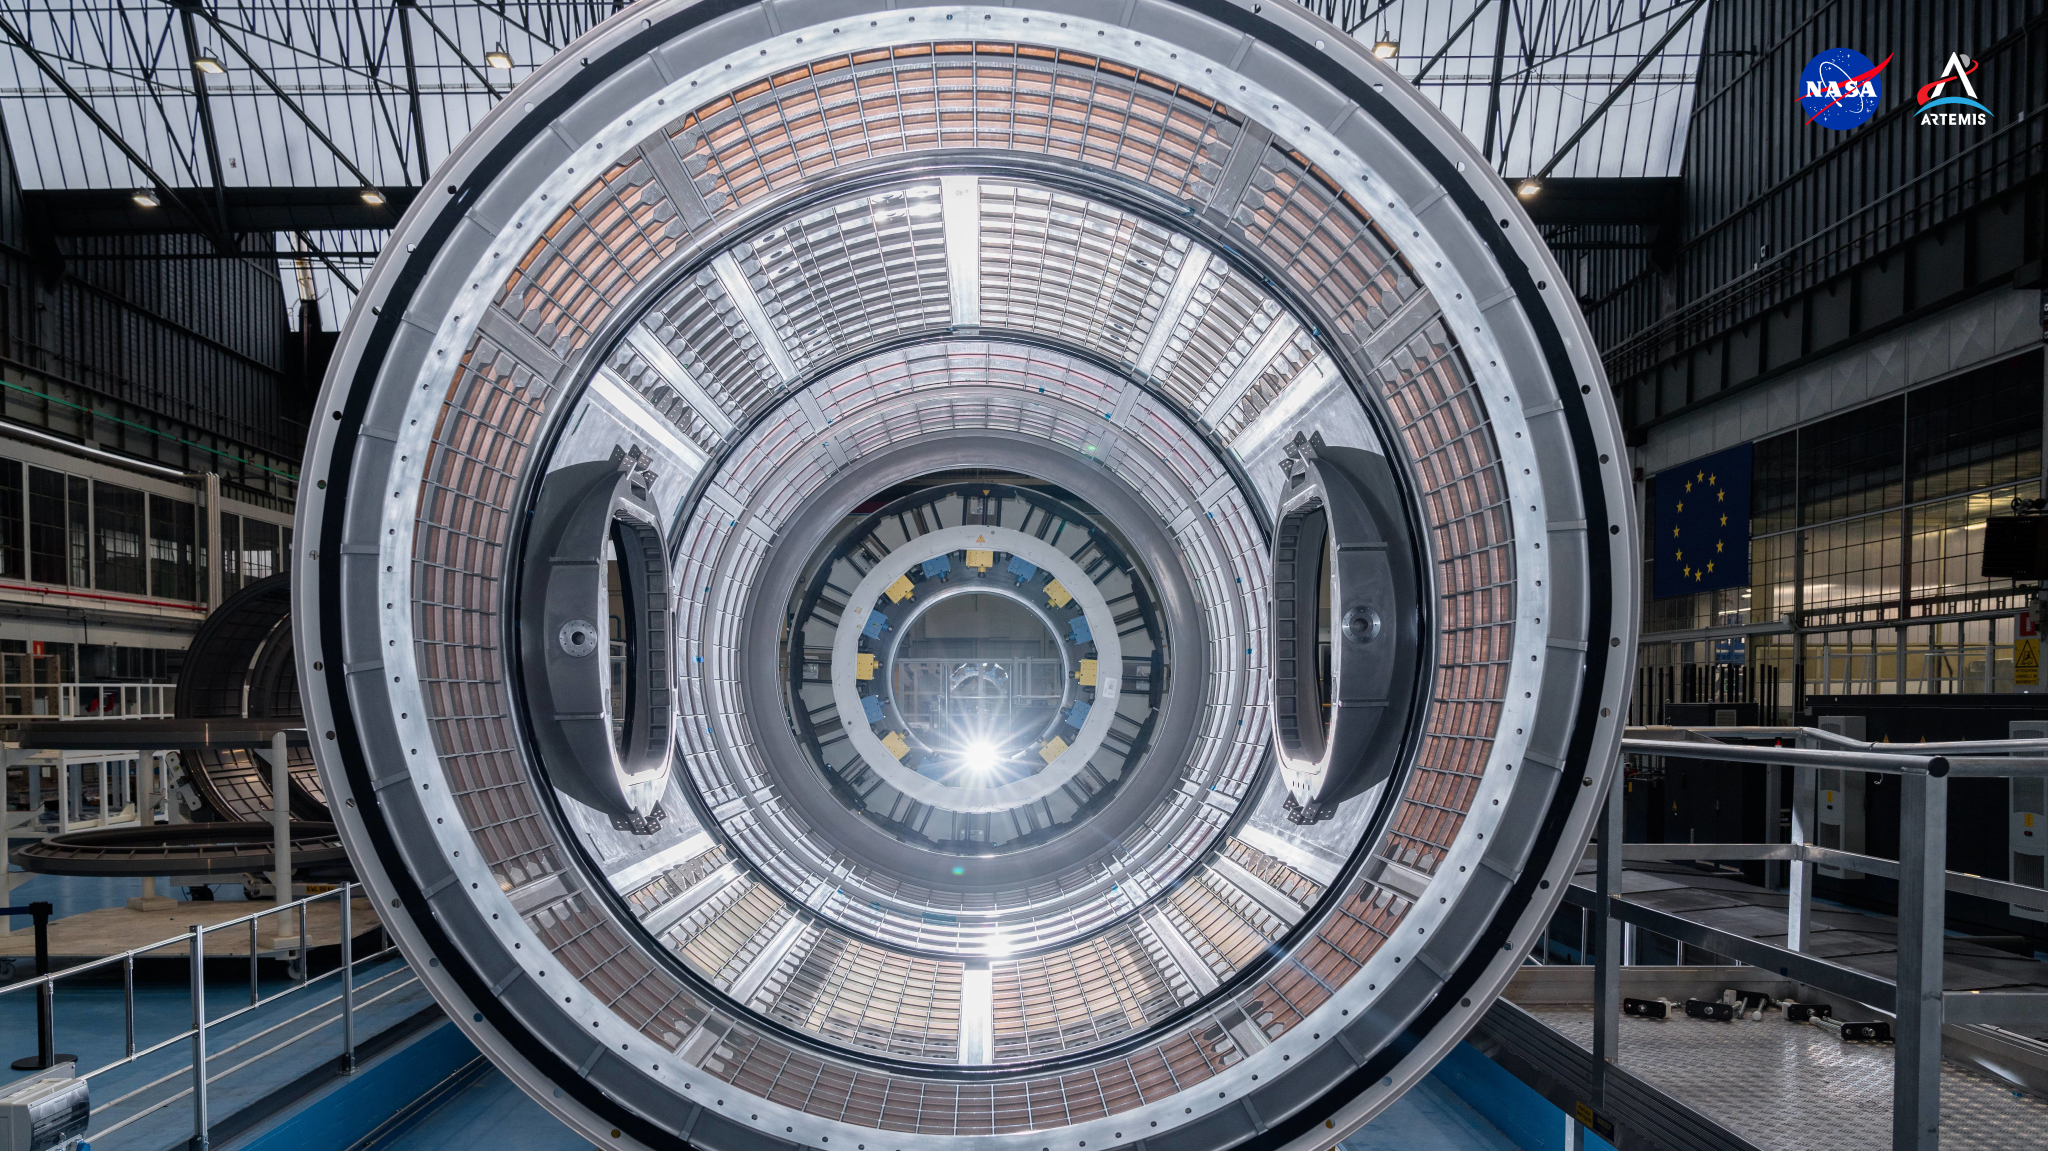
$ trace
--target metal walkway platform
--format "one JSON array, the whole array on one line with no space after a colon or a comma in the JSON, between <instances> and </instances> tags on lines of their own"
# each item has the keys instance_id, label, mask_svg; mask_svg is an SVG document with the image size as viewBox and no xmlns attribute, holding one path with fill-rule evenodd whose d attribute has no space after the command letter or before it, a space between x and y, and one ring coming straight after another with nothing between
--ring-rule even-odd
<instances>
[{"instance_id":1,"label":"metal walkway platform","mask_svg":"<svg viewBox=\"0 0 2048 1151\"><path fill-rule=\"evenodd\" d=\"M1619 1066L1764 1151L1831 1151L1885 1147L1890 1142L1894 1050L1891 1044L1845 1043L1818 1026L1787 1022L1781 1013L1767 1012L1762 1020L1720 1023L1681 1017L1662 1021L1624 1017L1620 1028ZM1973 1151L2014 1151L2041 1147L2048 1138L2048 1102L2015 1090L1992 1077L1945 1062L1940 1085L1943 1147ZM1593 1019L1591 1004L1527 1006L1528 1014L1591 1052Z\"/></svg>"},{"instance_id":2,"label":"metal walkway platform","mask_svg":"<svg viewBox=\"0 0 2048 1151\"><path fill-rule=\"evenodd\" d=\"M1622 894L1625 899L1722 931L1777 946L1786 947L1788 894L1756 887L1732 869L1710 869L1681 863L1629 863L1623 873ZM1894 976L1898 943L1897 918L1814 900L1810 938L1801 951L1888 980ZM1944 941L1944 991L2048 992L2048 962L1950 934ZM1596 864L1590 857L1580 867L1575 886L1589 893L1594 887ZM2048 1026L2021 1027L2022 1033L2048 1039Z\"/></svg>"}]
</instances>

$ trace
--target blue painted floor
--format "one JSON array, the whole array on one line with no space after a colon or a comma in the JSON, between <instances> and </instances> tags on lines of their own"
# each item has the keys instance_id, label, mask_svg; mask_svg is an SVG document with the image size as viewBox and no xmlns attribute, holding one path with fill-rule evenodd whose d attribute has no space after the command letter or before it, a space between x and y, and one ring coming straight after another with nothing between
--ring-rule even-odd
<instances>
[{"instance_id":1,"label":"blue painted floor","mask_svg":"<svg viewBox=\"0 0 2048 1151\"><path fill-rule=\"evenodd\" d=\"M1342 1144L1342 1151L1524 1151L1516 1143L1463 1100L1434 1073L1422 1081L1357 1135Z\"/></svg>"},{"instance_id":2,"label":"blue painted floor","mask_svg":"<svg viewBox=\"0 0 2048 1151\"><path fill-rule=\"evenodd\" d=\"M590 1145L564 1126L493 1068L473 1082L459 1090L391 1142L379 1145L378 1151L583 1151ZM1343 1151L1524 1151L1433 1075L1405 1095L1363 1131L1342 1145Z\"/></svg>"},{"instance_id":3,"label":"blue painted floor","mask_svg":"<svg viewBox=\"0 0 2048 1151\"><path fill-rule=\"evenodd\" d=\"M210 1087L211 1114L218 1120L333 1059L341 1050L337 1005L322 1002L338 994L337 982L332 979L208 1028L209 1071L221 1078ZM88 1136L99 1151L153 1151L181 1143L191 1133L190 1100L179 1097L190 1084L190 1043L184 1041L93 1077L94 1120ZM55 997L57 1050L76 1055L85 1071L107 1066L123 1057L126 1031L123 987L117 979L59 981ZM364 1039L431 1005L430 995L412 979L402 959L393 958L357 969L357 1036ZM137 981L136 998L136 1046L142 1050L191 1026L189 987L182 981ZM0 996L0 1085L27 1074L6 1068L11 1058L35 1054L36 1016L33 996L19 992ZM215 1019L248 1006L249 982L237 965L209 966L207 984L208 1014ZM288 980L265 978L258 985L267 997L291 986ZM108 1135L109 1127L135 1116L142 1116Z\"/></svg>"}]
</instances>

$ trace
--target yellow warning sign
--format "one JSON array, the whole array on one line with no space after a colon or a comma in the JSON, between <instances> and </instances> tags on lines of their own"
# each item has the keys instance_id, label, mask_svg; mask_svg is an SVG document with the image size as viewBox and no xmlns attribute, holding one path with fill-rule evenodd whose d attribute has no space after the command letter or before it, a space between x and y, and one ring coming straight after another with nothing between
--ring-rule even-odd
<instances>
[{"instance_id":1,"label":"yellow warning sign","mask_svg":"<svg viewBox=\"0 0 2048 1151\"><path fill-rule=\"evenodd\" d=\"M2038 686L2040 681L2040 648L2041 642L2039 638L2020 638L2016 641L2014 664L2014 681L2016 686Z\"/></svg>"}]
</instances>

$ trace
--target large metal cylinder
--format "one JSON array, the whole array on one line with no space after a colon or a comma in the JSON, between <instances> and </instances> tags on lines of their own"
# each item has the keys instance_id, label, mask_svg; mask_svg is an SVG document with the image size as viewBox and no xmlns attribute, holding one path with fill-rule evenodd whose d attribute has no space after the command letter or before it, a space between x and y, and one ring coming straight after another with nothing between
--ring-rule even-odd
<instances>
[{"instance_id":1,"label":"large metal cylinder","mask_svg":"<svg viewBox=\"0 0 2048 1151\"><path fill-rule=\"evenodd\" d=\"M320 405L292 565L302 694L329 802L379 914L452 1017L514 1081L601 1145L892 1149L960 1143L997 1149L1332 1147L1421 1077L1500 992L1560 900L1614 771L1636 631L1635 521L1615 413L1590 338L1546 248L1509 191L1444 116L1353 41L1291 4L1182 0L933 7L642 0L533 73L451 156L393 234L341 338Z\"/></svg>"}]
</instances>

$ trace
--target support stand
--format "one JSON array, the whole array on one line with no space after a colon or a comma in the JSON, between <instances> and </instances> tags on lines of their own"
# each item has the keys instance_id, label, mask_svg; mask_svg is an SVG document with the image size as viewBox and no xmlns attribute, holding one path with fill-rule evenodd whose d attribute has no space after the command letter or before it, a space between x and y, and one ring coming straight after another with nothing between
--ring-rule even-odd
<instances>
[{"instance_id":1,"label":"support stand","mask_svg":"<svg viewBox=\"0 0 2048 1151\"><path fill-rule=\"evenodd\" d=\"M15 1059L10 1066L15 1070L45 1070L63 1063L76 1063L77 1055L55 1052L53 984L46 981L37 990L37 1055ZM47 902L35 902L26 906L0 908L0 913L9 916L28 915L33 917L36 976L47 976L50 970L48 938L48 925L54 906Z\"/></svg>"}]
</instances>

